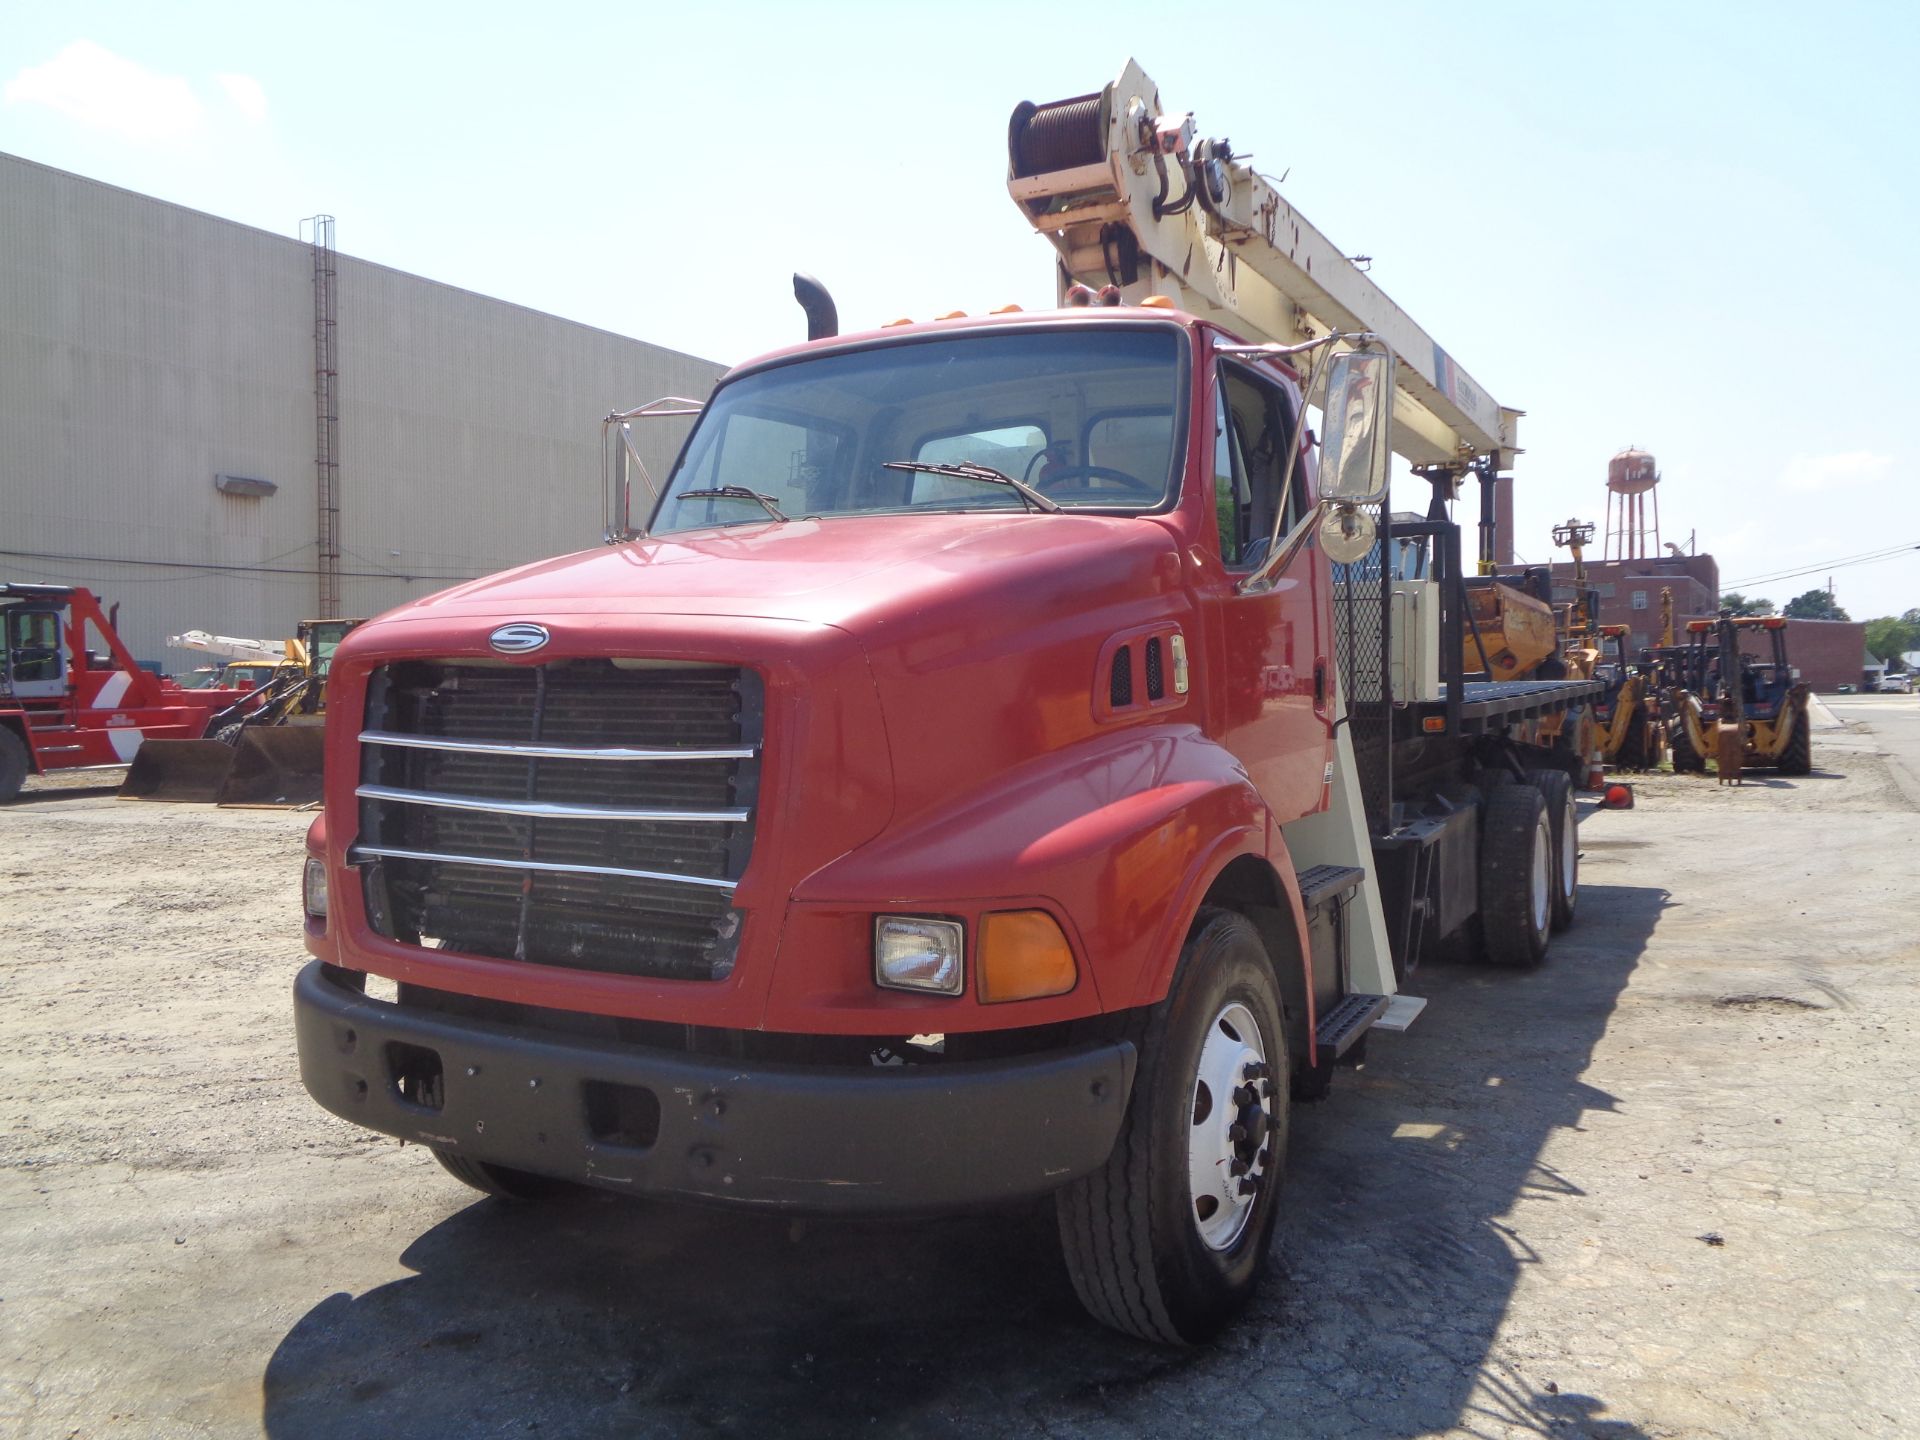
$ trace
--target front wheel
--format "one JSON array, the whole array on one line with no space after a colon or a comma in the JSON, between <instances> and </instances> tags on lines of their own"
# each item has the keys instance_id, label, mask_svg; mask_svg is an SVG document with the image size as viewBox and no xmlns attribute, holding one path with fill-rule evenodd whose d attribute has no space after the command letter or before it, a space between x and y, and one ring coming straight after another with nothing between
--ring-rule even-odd
<instances>
[{"instance_id":1,"label":"front wheel","mask_svg":"<svg viewBox=\"0 0 1920 1440\"><path fill-rule=\"evenodd\" d=\"M1688 726L1688 715L1684 707L1675 707L1670 736L1670 749L1673 770L1677 773L1704 773L1706 768L1705 756L1693 745Z\"/></svg>"},{"instance_id":2,"label":"front wheel","mask_svg":"<svg viewBox=\"0 0 1920 1440\"><path fill-rule=\"evenodd\" d=\"M566 1182L477 1159L437 1146L429 1147L438 1163L450 1174L472 1188L490 1196L515 1201L526 1201L545 1198L570 1188Z\"/></svg>"},{"instance_id":3,"label":"front wheel","mask_svg":"<svg viewBox=\"0 0 1920 1440\"><path fill-rule=\"evenodd\" d=\"M9 729L0 726L0 804L14 799L23 787L25 779L32 769L32 759L23 741Z\"/></svg>"},{"instance_id":4,"label":"front wheel","mask_svg":"<svg viewBox=\"0 0 1920 1440\"><path fill-rule=\"evenodd\" d=\"M1788 776L1805 776L1811 773L1810 707L1804 696L1789 710L1791 729L1788 739L1776 762L1777 774Z\"/></svg>"},{"instance_id":5,"label":"front wheel","mask_svg":"<svg viewBox=\"0 0 1920 1440\"><path fill-rule=\"evenodd\" d=\"M1275 1224L1288 1135L1289 1054L1275 978L1264 946L1251 922L1229 911L1203 911L1182 952L1169 997L1146 1013L1137 1033L1141 1061L1119 1137L1104 1167L1057 1193L1056 1211L1067 1267L1079 1299L1094 1318L1115 1329L1164 1344L1194 1344L1213 1336L1246 1302L1256 1288Z\"/></svg>"}]
</instances>

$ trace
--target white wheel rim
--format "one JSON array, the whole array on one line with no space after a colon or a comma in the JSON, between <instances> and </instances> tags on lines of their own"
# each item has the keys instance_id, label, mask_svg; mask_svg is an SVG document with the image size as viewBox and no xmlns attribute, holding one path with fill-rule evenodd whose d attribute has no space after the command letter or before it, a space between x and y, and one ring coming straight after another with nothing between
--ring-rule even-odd
<instances>
[{"instance_id":1,"label":"white wheel rim","mask_svg":"<svg viewBox=\"0 0 1920 1440\"><path fill-rule=\"evenodd\" d=\"M1573 895L1577 881L1577 828L1574 804L1570 795L1563 809L1561 854L1560 863L1562 894L1568 897Z\"/></svg>"},{"instance_id":2,"label":"white wheel rim","mask_svg":"<svg viewBox=\"0 0 1920 1440\"><path fill-rule=\"evenodd\" d=\"M1530 896L1533 925L1536 931L1546 928L1549 918L1551 862L1551 831L1544 810L1535 826L1535 840L1530 868Z\"/></svg>"},{"instance_id":3,"label":"white wheel rim","mask_svg":"<svg viewBox=\"0 0 1920 1440\"><path fill-rule=\"evenodd\" d=\"M1202 1241L1216 1252L1230 1248L1244 1231L1272 1171L1272 1109L1278 1080L1271 1074L1258 1024L1245 1006L1234 1001L1221 1008L1208 1027L1197 1066L1189 1111L1189 1210Z\"/></svg>"}]
</instances>

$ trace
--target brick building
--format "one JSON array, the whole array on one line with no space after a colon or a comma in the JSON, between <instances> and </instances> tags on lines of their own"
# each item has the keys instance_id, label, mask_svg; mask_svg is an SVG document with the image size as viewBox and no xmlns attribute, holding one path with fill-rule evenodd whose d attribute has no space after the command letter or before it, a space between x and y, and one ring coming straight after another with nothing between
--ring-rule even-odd
<instances>
[{"instance_id":1,"label":"brick building","mask_svg":"<svg viewBox=\"0 0 1920 1440\"><path fill-rule=\"evenodd\" d=\"M1661 599L1663 588L1673 590L1675 639L1682 639L1687 620L1715 615L1719 593L1718 566L1711 554L1697 554L1608 561L1587 561L1587 585L1599 593L1600 623L1628 625L1632 650L1659 643L1661 626ZM1574 567L1570 561L1551 565L1556 600L1572 600Z\"/></svg>"},{"instance_id":2,"label":"brick building","mask_svg":"<svg viewBox=\"0 0 1920 1440\"><path fill-rule=\"evenodd\" d=\"M1833 692L1843 683L1857 687L1863 682L1865 655L1865 622L1788 619L1786 634L1788 661L1799 674L1816 692ZM1743 633L1742 647L1748 654L1771 659L1771 644L1764 631Z\"/></svg>"}]
</instances>

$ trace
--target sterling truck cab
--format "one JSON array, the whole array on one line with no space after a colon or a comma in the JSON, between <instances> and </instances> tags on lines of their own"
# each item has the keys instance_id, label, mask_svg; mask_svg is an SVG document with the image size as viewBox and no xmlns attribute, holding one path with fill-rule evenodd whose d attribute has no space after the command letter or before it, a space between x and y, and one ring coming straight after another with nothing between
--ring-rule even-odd
<instances>
[{"instance_id":1,"label":"sterling truck cab","mask_svg":"<svg viewBox=\"0 0 1920 1440\"><path fill-rule=\"evenodd\" d=\"M310 833L297 1027L304 1084L334 1114L430 1147L448 1170L481 1190L526 1198L555 1180L801 1213L923 1212L1053 1195L1069 1274L1095 1317L1150 1340L1191 1343L1215 1331L1251 1293L1277 1217L1291 1096L1316 1096L1373 1029L1406 1022L1395 981L1431 943L1479 918L1498 957L1536 960L1560 914L1561 820L1498 728L1587 693L1579 685L1490 697L1457 683L1463 589L1456 530L1426 521L1439 578L1402 581L1383 564L1388 418L1400 401L1386 342L1369 332L1265 348L1162 297L1095 306L1063 275L1064 308L817 337L724 377L638 524L622 516L605 545L449 590L365 624L339 646L329 687L325 814ZM1422 615L1399 692L1384 688L1388 601L1401 590ZM1399 753L1418 785L1373 792L1372 765ZM1308 361L1329 432L1318 445L1306 422ZM1450 695L1421 680L1422 659L1455 677Z\"/></svg>"}]
</instances>

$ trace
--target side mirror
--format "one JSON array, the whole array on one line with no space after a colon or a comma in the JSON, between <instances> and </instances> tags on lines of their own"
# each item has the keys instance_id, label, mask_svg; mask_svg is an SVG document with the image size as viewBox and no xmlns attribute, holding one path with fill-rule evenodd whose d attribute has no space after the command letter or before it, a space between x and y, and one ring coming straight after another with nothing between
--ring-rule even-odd
<instances>
[{"instance_id":1,"label":"side mirror","mask_svg":"<svg viewBox=\"0 0 1920 1440\"><path fill-rule=\"evenodd\" d=\"M1324 405L1326 435L1322 445L1319 485L1321 497L1358 504L1380 501L1388 493L1391 422L1394 385L1392 353L1384 351L1360 350L1340 353L1330 361Z\"/></svg>"}]
</instances>

